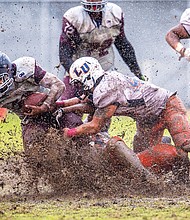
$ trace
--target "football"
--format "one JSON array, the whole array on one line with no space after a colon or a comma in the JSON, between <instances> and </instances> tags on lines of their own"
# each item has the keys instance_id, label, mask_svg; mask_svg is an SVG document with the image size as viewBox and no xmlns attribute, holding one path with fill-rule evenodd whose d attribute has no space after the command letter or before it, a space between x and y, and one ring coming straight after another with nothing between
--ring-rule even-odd
<instances>
[{"instance_id":1,"label":"football","mask_svg":"<svg viewBox=\"0 0 190 220\"><path fill-rule=\"evenodd\" d=\"M28 110L24 107L27 105L39 106L43 104L43 103L47 97L47 94L38 92L34 93L33 93L26 97L23 102L23 111L27 111Z\"/></svg>"}]
</instances>

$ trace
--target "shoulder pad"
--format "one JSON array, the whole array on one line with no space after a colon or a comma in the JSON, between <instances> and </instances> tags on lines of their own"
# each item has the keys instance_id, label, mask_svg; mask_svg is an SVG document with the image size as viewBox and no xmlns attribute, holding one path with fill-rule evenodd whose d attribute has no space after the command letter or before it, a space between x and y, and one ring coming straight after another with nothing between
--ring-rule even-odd
<instances>
[{"instance_id":1,"label":"shoulder pad","mask_svg":"<svg viewBox=\"0 0 190 220\"><path fill-rule=\"evenodd\" d=\"M15 74L14 78L16 82L21 82L29 78L34 75L35 70L35 66L36 62L34 58L30 57L22 57L12 62L16 65L16 76Z\"/></svg>"},{"instance_id":2,"label":"shoulder pad","mask_svg":"<svg viewBox=\"0 0 190 220\"><path fill-rule=\"evenodd\" d=\"M67 11L65 12L64 16L69 22L73 24L73 22L77 21L79 18L81 14L81 18L82 17L83 11L84 11L82 6L77 6L72 8L71 8Z\"/></svg>"},{"instance_id":3,"label":"shoulder pad","mask_svg":"<svg viewBox=\"0 0 190 220\"><path fill-rule=\"evenodd\" d=\"M190 20L190 8L189 8L185 10L181 16L180 21L182 23Z\"/></svg>"},{"instance_id":4,"label":"shoulder pad","mask_svg":"<svg viewBox=\"0 0 190 220\"><path fill-rule=\"evenodd\" d=\"M123 18L122 17L122 12L123 14L121 7L120 7L117 5L113 3L108 2L106 6L107 7L107 11L108 9L113 15L119 19Z\"/></svg>"}]
</instances>

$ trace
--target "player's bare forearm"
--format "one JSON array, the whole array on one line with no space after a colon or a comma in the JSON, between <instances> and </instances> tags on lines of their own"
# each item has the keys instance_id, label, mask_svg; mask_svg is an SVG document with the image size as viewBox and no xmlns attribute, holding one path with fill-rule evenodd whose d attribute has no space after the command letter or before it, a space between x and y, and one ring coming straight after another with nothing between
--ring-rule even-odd
<instances>
[{"instance_id":1,"label":"player's bare forearm","mask_svg":"<svg viewBox=\"0 0 190 220\"><path fill-rule=\"evenodd\" d=\"M57 101L56 102L56 106L59 107L65 107L75 105L80 103L81 102L80 99L79 99L76 97L73 98L65 100Z\"/></svg>"},{"instance_id":2,"label":"player's bare forearm","mask_svg":"<svg viewBox=\"0 0 190 220\"><path fill-rule=\"evenodd\" d=\"M117 108L117 106L113 105L111 105L104 108L100 108L96 109L96 110L93 117L91 121L87 123L80 126L79 126L80 128L76 130L81 134L94 134L99 132L103 126L105 122L108 118L111 118L114 114Z\"/></svg>"},{"instance_id":3,"label":"player's bare forearm","mask_svg":"<svg viewBox=\"0 0 190 220\"><path fill-rule=\"evenodd\" d=\"M81 113L93 113L95 109L94 108L93 106L86 103L80 103L73 105L62 108L65 114L66 113L70 112Z\"/></svg>"},{"instance_id":4,"label":"player's bare forearm","mask_svg":"<svg viewBox=\"0 0 190 220\"><path fill-rule=\"evenodd\" d=\"M165 38L168 44L175 50L180 53L180 52L183 48L184 47L182 43L180 41L181 39L185 39L190 38L189 34L186 31L184 27L180 24L176 26L169 30L166 35Z\"/></svg>"},{"instance_id":5,"label":"player's bare forearm","mask_svg":"<svg viewBox=\"0 0 190 220\"><path fill-rule=\"evenodd\" d=\"M98 117L99 119L99 117L104 119L105 120L112 117L115 113L117 109L117 105L110 105L104 108L100 108L96 109L95 114L94 112L94 117Z\"/></svg>"},{"instance_id":6,"label":"player's bare forearm","mask_svg":"<svg viewBox=\"0 0 190 220\"><path fill-rule=\"evenodd\" d=\"M105 123L105 121L113 116L118 106L112 105L109 106L104 108L100 108L96 109L96 110L91 121L87 123L81 125L77 127L69 129L67 128L64 129L64 138L70 138L76 136L86 135L95 134L99 132Z\"/></svg>"},{"instance_id":7,"label":"player's bare forearm","mask_svg":"<svg viewBox=\"0 0 190 220\"><path fill-rule=\"evenodd\" d=\"M56 106L59 107L65 107L75 105L81 103L85 103L89 100L83 98L86 96L82 95L80 98L80 100L78 97L74 97L69 99L58 101L56 101Z\"/></svg>"}]
</instances>

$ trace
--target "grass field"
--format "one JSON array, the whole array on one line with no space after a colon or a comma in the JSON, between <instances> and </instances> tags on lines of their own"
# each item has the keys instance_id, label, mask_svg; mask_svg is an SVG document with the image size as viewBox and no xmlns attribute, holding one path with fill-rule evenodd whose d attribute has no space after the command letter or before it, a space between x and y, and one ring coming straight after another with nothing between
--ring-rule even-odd
<instances>
[{"instance_id":1,"label":"grass field","mask_svg":"<svg viewBox=\"0 0 190 220\"><path fill-rule=\"evenodd\" d=\"M188 196L185 198L148 198L134 197L132 195L128 198L97 199L87 198L84 194L84 198L77 199L75 198L66 199L62 197L58 198L44 199L40 199L37 201L25 201L21 197L20 201L12 199L10 202L0 202L0 220L57 220L68 219L99 220L110 219L108 220L117 219L142 220L163 220L171 219L176 220L189 219L190 213L190 199ZM22 150L22 145L20 123L19 119L13 114L8 114L7 123L1 124L0 145L1 157L12 154L16 151ZM126 117L114 117L110 129L110 133L112 136L117 135L123 137L127 144L131 146L133 137L135 133L135 124L133 120Z\"/></svg>"},{"instance_id":2,"label":"grass field","mask_svg":"<svg viewBox=\"0 0 190 220\"><path fill-rule=\"evenodd\" d=\"M190 215L189 205L186 200L181 199L181 201L177 200L167 199L157 199L153 200L148 198L132 198L128 199L124 199L104 200L92 200L82 199L79 201L74 200L70 200L48 201L39 201L38 203L34 202L0 203L1 207L0 218L2 220L77 220L118 220L167 220L171 219L176 220L188 220Z\"/></svg>"},{"instance_id":3,"label":"grass field","mask_svg":"<svg viewBox=\"0 0 190 220\"><path fill-rule=\"evenodd\" d=\"M12 113L7 116L6 123L4 123L0 124L0 131L1 129L0 136L0 154L10 154L23 149L22 147L21 130L20 125L20 121L18 117L14 114ZM112 124L110 130L110 135L113 136L118 135L121 137L131 146L133 137L135 132L135 125L134 121L130 118L126 117L114 117L112 121Z\"/></svg>"},{"instance_id":4,"label":"grass field","mask_svg":"<svg viewBox=\"0 0 190 220\"><path fill-rule=\"evenodd\" d=\"M4 152L5 153L9 153L23 149L22 144L21 134L20 119L13 113L9 113L5 123L0 124L0 153ZM132 143L136 128L135 123L133 119L128 117L123 117L119 116L121 117L113 117L112 120L111 126L109 130L110 136L117 136L115 135L122 137L128 145L128 146L132 147ZM166 129L165 134L165 135L169 135L168 131Z\"/></svg>"},{"instance_id":5,"label":"grass field","mask_svg":"<svg viewBox=\"0 0 190 220\"><path fill-rule=\"evenodd\" d=\"M1 123L0 126L0 156L4 156L12 154L23 149L22 145L21 130L20 124L20 120L15 114L11 113L9 113L5 123Z\"/></svg>"},{"instance_id":6,"label":"grass field","mask_svg":"<svg viewBox=\"0 0 190 220\"><path fill-rule=\"evenodd\" d=\"M6 123L4 123L0 124L0 155L5 154L3 155L14 153L15 151L19 151L23 149L22 144L20 121L18 117L14 114L12 113L7 116ZM110 136L116 136L116 135L121 137L124 139L128 146L132 147L132 143L136 128L134 120L128 117L113 117L112 120L111 126L109 130ZM169 135L167 131L165 131L165 135Z\"/></svg>"}]
</instances>

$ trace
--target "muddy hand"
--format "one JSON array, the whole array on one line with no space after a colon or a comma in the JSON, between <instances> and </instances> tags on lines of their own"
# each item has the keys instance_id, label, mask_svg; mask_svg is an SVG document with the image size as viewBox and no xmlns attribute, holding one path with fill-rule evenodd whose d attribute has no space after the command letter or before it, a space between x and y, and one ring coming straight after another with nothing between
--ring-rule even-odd
<instances>
[{"instance_id":1,"label":"muddy hand","mask_svg":"<svg viewBox=\"0 0 190 220\"><path fill-rule=\"evenodd\" d=\"M26 115L31 116L38 115L47 111L47 107L44 105L39 106L25 105L25 109L26 109L24 113L24 115Z\"/></svg>"}]
</instances>

